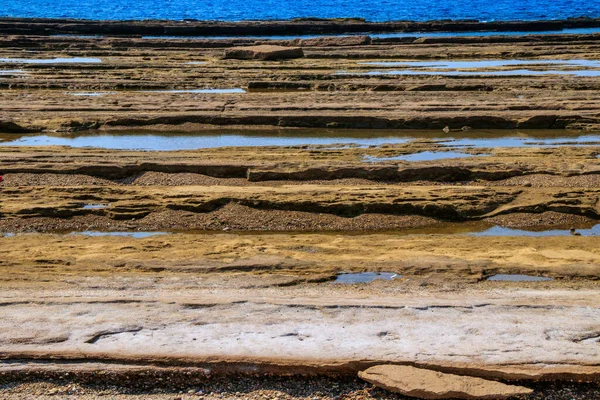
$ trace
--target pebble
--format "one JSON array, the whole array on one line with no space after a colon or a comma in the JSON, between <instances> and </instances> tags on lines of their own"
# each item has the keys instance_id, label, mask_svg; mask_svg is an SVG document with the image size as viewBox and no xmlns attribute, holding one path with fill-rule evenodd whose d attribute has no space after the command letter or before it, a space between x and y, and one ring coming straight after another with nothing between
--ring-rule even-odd
<instances>
[{"instance_id":1,"label":"pebble","mask_svg":"<svg viewBox=\"0 0 600 400\"><path fill-rule=\"evenodd\" d=\"M407 398L375 387L357 378L300 377L254 377L242 376L232 377L202 378L182 373L175 373L161 377L154 372L148 372L130 375L121 373L105 372L79 375L75 372L64 378L26 375L27 381L22 381L7 374L0 374L0 398L4 400L23 400L51 396L62 399L101 400L188 400L201 398L206 400L221 399L231 400L235 399L254 400L262 399L279 400L359 400L390 399L407 400ZM519 382L520 384L534 388L535 392L530 395L519 397L519 400L587 400L600 398L600 383L552 382L543 383Z\"/></svg>"}]
</instances>

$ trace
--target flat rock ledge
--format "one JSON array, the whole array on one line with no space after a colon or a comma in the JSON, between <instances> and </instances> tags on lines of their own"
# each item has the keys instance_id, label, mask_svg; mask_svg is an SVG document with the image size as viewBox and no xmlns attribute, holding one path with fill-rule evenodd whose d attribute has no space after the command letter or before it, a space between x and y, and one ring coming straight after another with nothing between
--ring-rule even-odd
<instances>
[{"instance_id":1,"label":"flat rock ledge","mask_svg":"<svg viewBox=\"0 0 600 400\"><path fill-rule=\"evenodd\" d=\"M379 365L358 373L360 378L381 388L408 396L423 399L506 399L513 396L528 394L533 390L524 387L508 385L499 382L473 377L450 374L409 366Z\"/></svg>"},{"instance_id":2,"label":"flat rock ledge","mask_svg":"<svg viewBox=\"0 0 600 400\"><path fill-rule=\"evenodd\" d=\"M262 60L266 61L292 59L300 58L304 57L304 53L302 49L298 47L290 47L270 45L260 45L256 46L238 47L226 49L224 55L225 59L256 60Z\"/></svg>"}]
</instances>

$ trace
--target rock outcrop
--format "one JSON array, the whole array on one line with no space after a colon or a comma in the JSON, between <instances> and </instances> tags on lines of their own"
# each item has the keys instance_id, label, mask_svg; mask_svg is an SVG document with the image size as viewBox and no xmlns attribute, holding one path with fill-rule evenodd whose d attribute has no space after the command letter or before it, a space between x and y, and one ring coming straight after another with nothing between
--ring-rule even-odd
<instances>
[{"instance_id":1,"label":"rock outcrop","mask_svg":"<svg viewBox=\"0 0 600 400\"><path fill-rule=\"evenodd\" d=\"M262 60L266 61L292 59L305 57L302 49L297 47L291 47L268 45L260 45L258 46L238 47L226 49L224 55L224 59L258 60Z\"/></svg>"},{"instance_id":2,"label":"rock outcrop","mask_svg":"<svg viewBox=\"0 0 600 400\"><path fill-rule=\"evenodd\" d=\"M363 35L359 36L328 36L315 38L305 39L299 39L295 41L297 45L305 47L311 46L314 47L329 47L350 46L369 45L371 42L371 37Z\"/></svg>"},{"instance_id":3,"label":"rock outcrop","mask_svg":"<svg viewBox=\"0 0 600 400\"><path fill-rule=\"evenodd\" d=\"M424 399L504 399L518 395L529 394L533 390L523 387L510 385L474 377L449 374L408 366L380 365L368 369L359 373L359 377L377 386L390 391L413 397Z\"/></svg>"}]
</instances>

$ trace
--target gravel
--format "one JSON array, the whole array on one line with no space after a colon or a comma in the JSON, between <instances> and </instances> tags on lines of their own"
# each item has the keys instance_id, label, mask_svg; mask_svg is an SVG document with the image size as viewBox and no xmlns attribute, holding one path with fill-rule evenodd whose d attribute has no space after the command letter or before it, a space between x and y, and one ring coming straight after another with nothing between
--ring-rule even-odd
<instances>
[{"instance_id":1,"label":"gravel","mask_svg":"<svg viewBox=\"0 0 600 400\"><path fill-rule=\"evenodd\" d=\"M202 213L174 210L168 210L152 213L141 219L128 221L116 220L100 215L75 216L67 219L42 217L22 219L17 222L7 219L0 219L0 232L18 233L23 232L48 232L98 230L107 231L139 230L144 231L179 230L246 231L362 231L391 230L435 226L443 226L443 223L432 218L410 215L406 216L398 215L364 214L354 218L346 218L330 214L295 211L271 210L262 210L231 203L213 212Z\"/></svg>"},{"instance_id":2,"label":"gravel","mask_svg":"<svg viewBox=\"0 0 600 400\"><path fill-rule=\"evenodd\" d=\"M198 377L175 373L114 374L102 372L82 375L56 376L22 376L18 377L0 374L0 398L8 400L41 399L144 399L166 400L207 399L268 399L291 400L295 399L310 400L337 400L408 399L407 397L388 392L373 386L357 378L309 377L294 376L286 377L261 376L257 377L246 376ZM600 398L600 384L567 382L541 383L522 382L518 383L536 389L533 394L516 398L522 400L587 400Z\"/></svg>"}]
</instances>

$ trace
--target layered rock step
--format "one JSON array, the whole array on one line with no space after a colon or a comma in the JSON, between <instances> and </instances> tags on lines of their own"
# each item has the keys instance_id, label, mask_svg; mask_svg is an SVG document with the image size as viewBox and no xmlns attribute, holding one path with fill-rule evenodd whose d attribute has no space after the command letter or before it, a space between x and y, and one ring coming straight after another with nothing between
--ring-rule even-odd
<instances>
[{"instance_id":1,"label":"layered rock step","mask_svg":"<svg viewBox=\"0 0 600 400\"><path fill-rule=\"evenodd\" d=\"M409 366L381 365L372 367L364 371L359 372L359 377L375 385L390 391L400 393L407 396L423 399L506 399L513 396L529 394L533 391L524 387L504 384L499 382L474 377L450 374Z\"/></svg>"},{"instance_id":2,"label":"layered rock step","mask_svg":"<svg viewBox=\"0 0 600 400\"><path fill-rule=\"evenodd\" d=\"M224 55L224 59L255 60L261 60L266 61L292 59L305 57L302 49L297 47L289 47L269 45L258 45L260 46L237 47L225 50Z\"/></svg>"}]
</instances>

